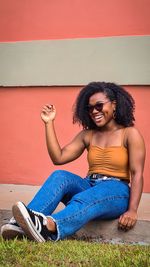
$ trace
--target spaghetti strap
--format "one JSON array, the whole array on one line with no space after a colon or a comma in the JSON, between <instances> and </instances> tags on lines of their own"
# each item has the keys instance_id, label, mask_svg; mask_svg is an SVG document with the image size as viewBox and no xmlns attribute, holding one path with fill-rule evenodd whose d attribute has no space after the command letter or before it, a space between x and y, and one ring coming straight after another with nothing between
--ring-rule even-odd
<instances>
[{"instance_id":1,"label":"spaghetti strap","mask_svg":"<svg viewBox=\"0 0 150 267\"><path fill-rule=\"evenodd\" d=\"M124 139L127 128L127 127L123 129L121 135L121 146L124 146Z\"/></svg>"}]
</instances>

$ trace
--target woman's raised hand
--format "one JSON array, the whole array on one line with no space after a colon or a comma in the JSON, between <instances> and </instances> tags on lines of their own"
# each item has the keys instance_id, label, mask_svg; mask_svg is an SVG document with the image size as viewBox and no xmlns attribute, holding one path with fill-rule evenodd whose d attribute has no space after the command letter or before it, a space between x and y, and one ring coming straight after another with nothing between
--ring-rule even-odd
<instances>
[{"instance_id":1,"label":"woman's raised hand","mask_svg":"<svg viewBox=\"0 0 150 267\"><path fill-rule=\"evenodd\" d=\"M55 106L50 104L45 104L47 105L43 106L41 113L41 117L44 122L44 123L48 124L47 123L54 120L56 115L56 110Z\"/></svg>"}]
</instances>

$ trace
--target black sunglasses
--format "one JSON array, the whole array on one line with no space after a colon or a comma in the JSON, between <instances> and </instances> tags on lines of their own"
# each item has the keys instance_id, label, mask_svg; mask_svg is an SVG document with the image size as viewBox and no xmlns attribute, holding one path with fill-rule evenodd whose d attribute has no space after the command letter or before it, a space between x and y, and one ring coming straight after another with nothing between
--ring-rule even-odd
<instances>
[{"instance_id":1,"label":"black sunglasses","mask_svg":"<svg viewBox=\"0 0 150 267\"><path fill-rule=\"evenodd\" d=\"M92 113L94 109L95 109L100 112L103 110L104 103L105 104L109 102L110 102L110 99L109 101L96 103L95 105L88 105L87 107L87 111L90 113Z\"/></svg>"}]
</instances>

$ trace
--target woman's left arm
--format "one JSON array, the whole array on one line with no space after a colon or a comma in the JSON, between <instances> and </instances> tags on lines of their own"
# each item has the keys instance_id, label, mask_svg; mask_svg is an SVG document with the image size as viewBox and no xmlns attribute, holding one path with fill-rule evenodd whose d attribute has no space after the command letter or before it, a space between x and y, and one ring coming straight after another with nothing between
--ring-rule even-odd
<instances>
[{"instance_id":1,"label":"woman's left arm","mask_svg":"<svg viewBox=\"0 0 150 267\"><path fill-rule=\"evenodd\" d=\"M131 182L130 197L128 210L125 213L120 216L119 221L119 228L123 229L124 230L128 230L132 228L135 224L137 220L137 211L139 203L141 198L143 187L143 173L145 158L145 146L143 138L137 129L133 127L129 127L127 131L127 144L129 156L129 165L131 176Z\"/></svg>"}]
</instances>

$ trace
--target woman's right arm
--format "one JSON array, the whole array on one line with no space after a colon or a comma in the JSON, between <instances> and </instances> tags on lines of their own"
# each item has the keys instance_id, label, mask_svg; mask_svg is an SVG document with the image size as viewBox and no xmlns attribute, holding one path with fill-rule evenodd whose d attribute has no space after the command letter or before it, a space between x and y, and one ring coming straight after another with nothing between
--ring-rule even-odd
<instances>
[{"instance_id":1,"label":"woman's right arm","mask_svg":"<svg viewBox=\"0 0 150 267\"><path fill-rule=\"evenodd\" d=\"M56 114L56 110L54 106L52 105L45 105L42 110L41 115L41 117L45 124L46 141L47 145L48 152L51 159L55 165L59 165L67 163L74 160L80 156L83 152L86 147L85 141L85 132L87 131L81 131L69 144L62 148L60 147L56 134L54 124L54 122Z\"/></svg>"}]
</instances>

